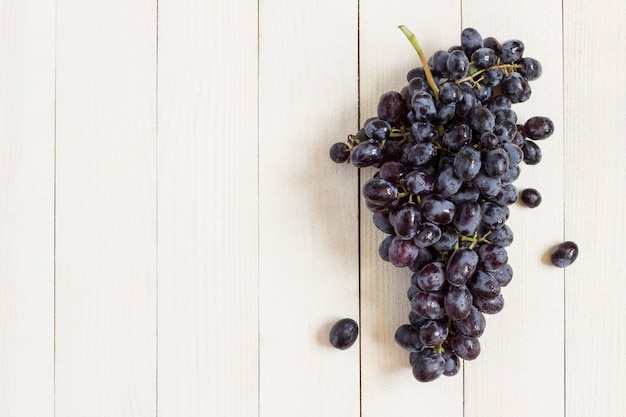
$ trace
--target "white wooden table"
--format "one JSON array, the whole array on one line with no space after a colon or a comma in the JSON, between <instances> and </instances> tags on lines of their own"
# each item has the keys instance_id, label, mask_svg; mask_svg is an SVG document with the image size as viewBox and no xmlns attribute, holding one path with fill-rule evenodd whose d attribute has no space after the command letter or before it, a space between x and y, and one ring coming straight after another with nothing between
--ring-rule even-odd
<instances>
[{"instance_id":1,"label":"white wooden table","mask_svg":"<svg viewBox=\"0 0 626 417\"><path fill-rule=\"evenodd\" d=\"M143 1L4 0L0 6L0 417L169 417L414 416L493 417L625 415L626 324L624 264L626 153L624 2L555 1L495 2L482 0L399 1L175 0ZM553 119L557 132L543 144L543 163L523 169L518 186L539 188L545 200L536 210L513 206L510 222L516 238L508 253L516 275L505 291L506 309L488 319L479 359L465 364L460 375L425 384L413 380L406 355L392 340L396 326L407 321L409 272L392 268L377 257L380 234L359 202L359 182L372 173L329 162L328 146L356 130L359 123L374 114L379 94L403 87L407 70L418 65L417 56L396 25L405 24L416 33L427 55L458 43L461 29L470 26L499 39L521 38L528 54L543 62L543 76L533 83L532 100L515 108L522 119L541 114ZM329 327L340 317L354 317L362 327L358 344L345 351L334 350L327 341ZM565 239L578 242L581 254L575 265L563 271L545 261L551 247Z\"/></svg>"}]
</instances>

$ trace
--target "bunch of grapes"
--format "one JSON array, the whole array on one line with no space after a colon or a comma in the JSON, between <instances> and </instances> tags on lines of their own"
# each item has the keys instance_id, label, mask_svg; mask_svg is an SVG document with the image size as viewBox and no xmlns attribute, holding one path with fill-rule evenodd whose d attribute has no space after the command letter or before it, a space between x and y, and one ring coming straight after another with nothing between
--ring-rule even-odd
<instances>
[{"instance_id":1,"label":"bunch of grapes","mask_svg":"<svg viewBox=\"0 0 626 417\"><path fill-rule=\"evenodd\" d=\"M517 39L501 43L492 37L484 38L473 28L463 29L459 45L436 52L427 60L414 36L406 27L400 26L420 57L423 66L408 71L407 84L399 91L386 92L380 97L376 116L367 120L356 134L348 136L348 141L331 145L330 158L337 163L350 162L358 168L376 167L376 173L363 184L362 193L376 227L386 234L379 247L379 256L399 268L408 267L413 273L408 293L411 309L407 323L399 327L395 334L395 341L409 352L414 378L423 382L458 373L461 360L474 360L481 351L479 339L485 330L485 314L495 314L503 310L504 300L501 291L513 278L513 270L508 262L507 247L513 242L513 232L507 224L509 208L518 198L518 191L514 183L519 176L521 164L534 165L541 161L542 154L537 142L553 134L554 126L549 117L537 116L521 122L512 108L513 104L529 100L531 93L530 82L541 76L542 66L536 59L523 56L524 43Z\"/></svg>"}]
</instances>

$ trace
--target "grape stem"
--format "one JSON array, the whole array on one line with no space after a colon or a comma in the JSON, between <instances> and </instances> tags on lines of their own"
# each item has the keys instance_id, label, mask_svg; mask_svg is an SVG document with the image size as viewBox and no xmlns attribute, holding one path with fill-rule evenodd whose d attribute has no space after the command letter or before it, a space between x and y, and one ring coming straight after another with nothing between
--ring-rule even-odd
<instances>
[{"instance_id":1,"label":"grape stem","mask_svg":"<svg viewBox=\"0 0 626 417\"><path fill-rule=\"evenodd\" d=\"M474 80L475 77L484 73L487 71L495 69L502 69L506 71L514 71L515 69L522 68L524 65L516 64L498 64L485 69L479 70L464 78L454 81L458 84L469 81L470 82L478 83L481 80Z\"/></svg>"},{"instance_id":2,"label":"grape stem","mask_svg":"<svg viewBox=\"0 0 626 417\"><path fill-rule=\"evenodd\" d=\"M404 25L400 25L399 28L405 35L413 47L416 51L419 57L425 72L428 84L433 91L435 100L438 100L439 94L439 90L435 82L427 60L421 47L415 35Z\"/></svg>"}]
</instances>

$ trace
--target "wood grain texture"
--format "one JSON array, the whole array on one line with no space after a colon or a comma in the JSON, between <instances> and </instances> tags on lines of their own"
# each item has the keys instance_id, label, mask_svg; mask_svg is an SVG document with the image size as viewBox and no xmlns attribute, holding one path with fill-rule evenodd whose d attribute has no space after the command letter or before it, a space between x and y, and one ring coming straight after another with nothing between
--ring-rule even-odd
<instances>
[{"instance_id":1,"label":"wood grain texture","mask_svg":"<svg viewBox=\"0 0 626 417\"><path fill-rule=\"evenodd\" d=\"M406 295L410 285L411 272L407 268L399 269L381 260L378 255L378 247L385 235L372 224L372 213L361 204L361 270L362 384L363 417L387 415L392 408L395 415L409 415L416 413L462 416L463 410L463 377L443 378L428 384L421 384L413 378L409 361L409 355L396 344L394 336L397 327L409 322L408 317L411 307ZM418 56L397 25L404 24L416 34L427 57L438 50L457 43L461 17L459 3L455 1L443 1L436 4L425 1L404 1L395 3L393 7L378 1L362 1L360 12L360 62L361 122L376 115L379 96L388 91L399 91L407 83L406 76L410 69L421 66ZM439 19L428 19L421 16L424 9L434 16L444 16L449 25L441 25ZM370 168L361 171L361 184L374 174L374 170Z\"/></svg>"},{"instance_id":2,"label":"wood grain texture","mask_svg":"<svg viewBox=\"0 0 626 417\"><path fill-rule=\"evenodd\" d=\"M626 368L625 350L626 340L626 311L623 307L622 296L625 287L622 270L623 254L623 240L626 233L625 197L626 183L626 168L623 157L626 153L626 144L621 137L626 125L624 121L626 86L615 73L626 64L625 30L621 20L626 14L626 6L620 1L605 1L600 8L581 1L564 2L564 32L565 168L565 240L573 240L578 244L580 252L577 261L565 270L566 338L566 416L579 417L596 414L625 416L626 379L622 370Z\"/></svg>"},{"instance_id":3,"label":"wood grain texture","mask_svg":"<svg viewBox=\"0 0 626 417\"><path fill-rule=\"evenodd\" d=\"M190 0L131 1L7 0L0 7L0 417L229 417L446 415L451 417L550 416L563 417L624 416L626 315L619 299L626 288L621 267L621 238L626 234L624 141L626 89L618 71L625 66L625 5L616 0L595 4L581 0L491 4L485 0L341 1L236 0L229 2ZM407 322L409 273L380 261L377 248L383 236L375 227L358 191L375 170L331 163L327 149L375 114L380 94L404 87L406 71L421 64L397 25L406 24L417 35L427 55L458 43L462 27L475 27L485 36L523 39L527 54L541 60L544 75L533 83L531 101L514 107L522 121L537 114L551 117L557 130L541 144L544 159L538 166L523 166L518 188L535 187L543 194L543 203L534 210L515 204L508 222L516 236L508 254L515 278L503 291L507 304L500 314L488 317L480 358L465 364L461 375L422 385L413 379L407 356L392 339L397 326ZM344 316L358 320L361 333L357 344L345 351L334 350L327 340L331 325ZM565 270L549 265L549 251L562 240L575 240L581 249L578 261Z\"/></svg>"},{"instance_id":4,"label":"wood grain texture","mask_svg":"<svg viewBox=\"0 0 626 417\"><path fill-rule=\"evenodd\" d=\"M295 415L300 416L359 416L359 345L340 352L329 345L329 331L334 322L343 317L358 319L358 245L357 172L348 165L336 165L328 158L328 149L332 143L343 140L356 128L358 99L357 68L357 3L323 0L296 3L282 0L260 1L259 130L259 233L260 415L266 417Z\"/></svg>"},{"instance_id":5,"label":"wood grain texture","mask_svg":"<svg viewBox=\"0 0 626 417\"><path fill-rule=\"evenodd\" d=\"M251 1L211 2L189 1L159 1L159 118L158 151L159 173L158 208L159 251L158 416L258 416L258 225L257 60L257 4Z\"/></svg>"},{"instance_id":6,"label":"wood grain texture","mask_svg":"<svg viewBox=\"0 0 626 417\"><path fill-rule=\"evenodd\" d=\"M0 415L8 417L39 417L52 416L54 396L54 79L55 45L54 1L7 1L0 8L0 122Z\"/></svg>"},{"instance_id":7,"label":"wood grain texture","mask_svg":"<svg viewBox=\"0 0 626 417\"><path fill-rule=\"evenodd\" d=\"M56 272L56 415L66 417L89 415L127 417L155 416L156 409L156 4L151 1L94 3L58 0L57 5L57 67Z\"/></svg>"}]
</instances>

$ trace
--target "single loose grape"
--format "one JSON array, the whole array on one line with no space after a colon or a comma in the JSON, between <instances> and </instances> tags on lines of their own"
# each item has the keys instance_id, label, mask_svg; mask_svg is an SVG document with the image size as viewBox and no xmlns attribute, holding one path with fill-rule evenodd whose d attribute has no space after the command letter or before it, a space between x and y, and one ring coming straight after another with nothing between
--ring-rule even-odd
<instances>
[{"instance_id":1,"label":"single loose grape","mask_svg":"<svg viewBox=\"0 0 626 417\"><path fill-rule=\"evenodd\" d=\"M348 145L342 142L337 142L330 147L329 154L331 160L336 163L342 163L347 162L350 157L350 149Z\"/></svg>"},{"instance_id":2,"label":"single loose grape","mask_svg":"<svg viewBox=\"0 0 626 417\"><path fill-rule=\"evenodd\" d=\"M541 194L536 189L532 188L527 188L522 191L520 197L521 201L529 208L535 208L541 204L542 198Z\"/></svg>"},{"instance_id":3,"label":"single loose grape","mask_svg":"<svg viewBox=\"0 0 626 417\"><path fill-rule=\"evenodd\" d=\"M331 345L340 350L345 350L354 344L358 336L358 324L353 319L345 318L336 322L331 328L329 338Z\"/></svg>"},{"instance_id":4,"label":"single loose grape","mask_svg":"<svg viewBox=\"0 0 626 417\"><path fill-rule=\"evenodd\" d=\"M560 244L555 248L551 254L551 260L552 264L558 267L563 268L570 266L578 257L578 247L576 243L572 241L567 241Z\"/></svg>"}]
</instances>

